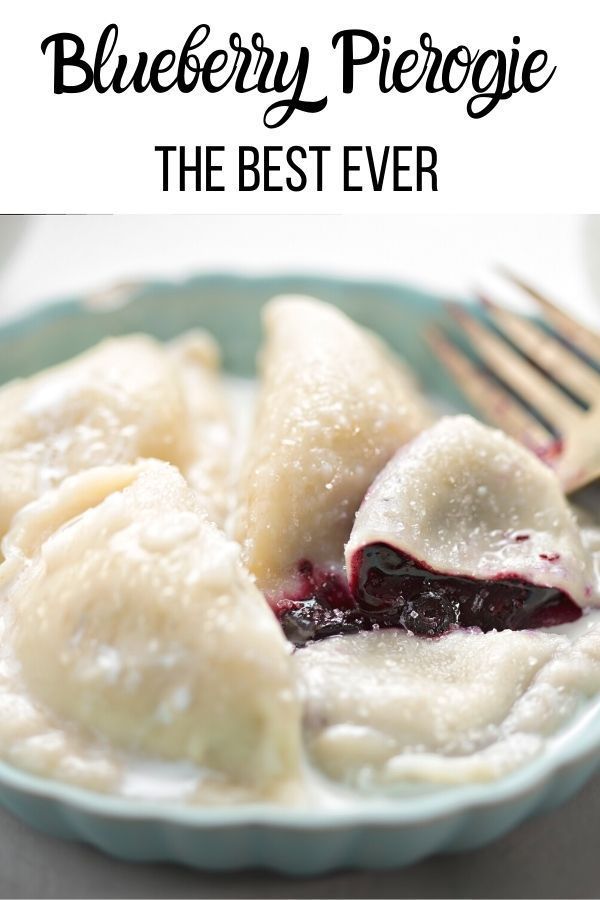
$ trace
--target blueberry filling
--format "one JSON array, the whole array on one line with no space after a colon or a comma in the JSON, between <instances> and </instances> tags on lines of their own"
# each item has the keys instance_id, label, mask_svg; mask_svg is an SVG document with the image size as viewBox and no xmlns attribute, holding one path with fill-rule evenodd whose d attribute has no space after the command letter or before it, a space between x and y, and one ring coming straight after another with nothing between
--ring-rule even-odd
<instances>
[{"instance_id":1,"label":"blueberry filling","mask_svg":"<svg viewBox=\"0 0 600 900\"><path fill-rule=\"evenodd\" d=\"M367 545L354 556L349 587L342 573L336 570L316 570L310 562L302 561L298 566L299 581L294 595L277 600L273 606L286 637L297 647L332 636L384 628L399 627L422 636L436 637L458 627L479 627L482 631L547 627L573 621L581 617L581 610L565 593L554 588L539 587L515 576L486 581L449 575L429 570L412 558L383 543Z\"/></svg>"},{"instance_id":2,"label":"blueberry filling","mask_svg":"<svg viewBox=\"0 0 600 900\"><path fill-rule=\"evenodd\" d=\"M350 594L346 580L342 573L333 569L316 570L309 561L303 560L298 564L298 580L295 594L274 602L274 610L289 641L299 648L309 642L340 634L355 633L362 630L368 630L370 626L368 619L359 610Z\"/></svg>"},{"instance_id":3,"label":"blueberry filling","mask_svg":"<svg viewBox=\"0 0 600 900\"><path fill-rule=\"evenodd\" d=\"M312 641L319 640L335 635L356 633L363 630L369 630L371 626L367 618L357 610L351 609L339 609L328 606L327 602L314 596L304 600L293 601L289 608L280 613L279 620L285 635L289 641L298 648Z\"/></svg>"},{"instance_id":4,"label":"blueberry filling","mask_svg":"<svg viewBox=\"0 0 600 900\"><path fill-rule=\"evenodd\" d=\"M580 618L581 611L566 594L557 589L537 586L517 577L503 576L497 579L484 581L467 577L449 575L429 570L412 558L383 543L376 543L365 547L355 555L350 576L350 586L359 608L370 620L377 621L379 617L387 623L391 620L413 632L432 636L444 633L455 626L478 627L483 631L527 628L557 625Z\"/></svg>"}]
</instances>

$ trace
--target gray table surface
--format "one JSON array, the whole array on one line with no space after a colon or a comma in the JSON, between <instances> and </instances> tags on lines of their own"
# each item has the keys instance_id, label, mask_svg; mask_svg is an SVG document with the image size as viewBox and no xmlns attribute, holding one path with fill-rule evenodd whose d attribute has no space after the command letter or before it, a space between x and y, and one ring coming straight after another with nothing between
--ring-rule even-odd
<instances>
[{"instance_id":1,"label":"gray table surface","mask_svg":"<svg viewBox=\"0 0 600 900\"><path fill-rule=\"evenodd\" d=\"M387 898L467 898L598 898L600 894L600 775L566 806L529 822L496 843L478 851L465 854L436 857L399 871L380 873L345 872L316 879L296 880L261 872L245 872L228 875L206 874L169 865L134 865L115 861L88 847L67 843L37 834L4 811L0 809L0 897L156 898L273 898Z\"/></svg>"}]
</instances>

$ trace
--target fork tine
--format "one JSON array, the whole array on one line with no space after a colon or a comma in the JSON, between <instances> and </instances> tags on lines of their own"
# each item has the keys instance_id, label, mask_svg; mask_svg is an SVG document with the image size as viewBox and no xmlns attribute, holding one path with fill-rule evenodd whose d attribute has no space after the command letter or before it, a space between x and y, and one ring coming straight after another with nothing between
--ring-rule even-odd
<instances>
[{"instance_id":1,"label":"fork tine","mask_svg":"<svg viewBox=\"0 0 600 900\"><path fill-rule=\"evenodd\" d=\"M549 446L554 439L544 426L521 406L512 396L478 368L439 328L432 327L424 334L434 353L450 373L465 395L481 413L483 417L531 448L538 450Z\"/></svg>"},{"instance_id":2,"label":"fork tine","mask_svg":"<svg viewBox=\"0 0 600 900\"><path fill-rule=\"evenodd\" d=\"M583 325L557 306L544 295L526 281L504 267L500 267L500 271L506 279L514 284L535 300L544 310L548 319L555 328L557 332L586 355L597 363L600 359L600 335L591 328Z\"/></svg>"},{"instance_id":3,"label":"fork tine","mask_svg":"<svg viewBox=\"0 0 600 900\"><path fill-rule=\"evenodd\" d=\"M579 397L589 405L595 404L600 396L600 375L590 366L536 324L496 304L483 294L481 298L493 320L521 351L543 369L552 375L574 395Z\"/></svg>"},{"instance_id":4,"label":"fork tine","mask_svg":"<svg viewBox=\"0 0 600 900\"><path fill-rule=\"evenodd\" d=\"M558 388L551 383L499 337L460 306L453 303L450 307L451 313L472 340L476 352L489 367L549 424L559 433L578 422L582 413L581 409L575 404Z\"/></svg>"}]
</instances>

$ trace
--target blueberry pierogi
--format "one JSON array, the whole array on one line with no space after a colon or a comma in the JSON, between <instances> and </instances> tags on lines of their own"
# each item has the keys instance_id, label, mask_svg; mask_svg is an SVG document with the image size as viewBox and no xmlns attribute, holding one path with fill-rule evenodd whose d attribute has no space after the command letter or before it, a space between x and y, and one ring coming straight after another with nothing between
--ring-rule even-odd
<instances>
[{"instance_id":1,"label":"blueberry pierogi","mask_svg":"<svg viewBox=\"0 0 600 900\"><path fill-rule=\"evenodd\" d=\"M597 583L599 534L594 514L585 519L569 505L552 470L508 437L464 415L436 419L407 368L382 341L327 304L306 297L281 297L266 304L256 410L247 443L238 421L246 416L251 393L219 373L219 351L210 336L196 331L165 345L141 335L110 339L67 362L0 389L0 758L30 771L104 792L193 804L358 802L367 793L394 797L406 790L494 779L548 751L600 689L600 602Z\"/></svg>"},{"instance_id":2,"label":"blueberry pierogi","mask_svg":"<svg viewBox=\"0 0 600 900\"><path fill-rule=\"evenodd\" d=\"M229 429L221 387L217 378L218 350L212 339L202 333L192 333L165 347L148 336L137 335L105 340L92 349L67 362L32 377L7 384L0 391L0 537L5 533L16 511L75 472L98 465L133 462L139 457L153 457L170 461L191 477L209 507L210 515L222 519L227 512L225 499L228 474L227 449L230 444Z\"/></svg>"},{"instance_id":3,"label":"blueberry pierogi","mask_svg":"<svg viewBox=\"0 0 600 900\"><path fill-rule=\"evenodd\" d=\"M345 553L351 591L363 611L420 633L434 634L443 633L456 624L485 630L558 624L578 618L592 587L590 566L576 522L552 471L528 451L497 430L490 429L467 416L444 417L394 456L369 489L358 513Z\"/></svg>"},{"instance_id":4,"label":"blueberry pierogi","mask_svg":"<svg viewBox=\"0 0 600 900\"><path fill-rule=\"evenodd\" d=\"M265 344L260 356L262 378L255 423L240 488L240 506L237 533L244 547L246 562L270 600L287 600L295 593L301 600L310 595L315 580L327 582L331 568L341 567L343 552L358 508L367 488L396 450L428 424L430 413L403 365L376 336L356 325L336 309L308 298L288 297L275 299L264 308Z\"/></svg>"},{"instance_id":5,"label":"blueberry pierogi","mask_svg":"<svg viewBox=\"0 0 600 900\"><path fill-rule=\"evenodd\" d=\"M6 640L12 644L20 678L32 698L46 710L41 727L55 729L60 721L111 745L118 752L191 763L209 773L204 780L212 791L216 778L226 787L264 793L295 776L299 757L299 711L288 648L277 623L239 558L239 547L209 522L194 491L172 465L151 459L134 465L93 468L65 480L59 487L20 511L5 543ZM51 771L62 762L40 751L39 765Z\"/></svg>"}]
</instances>

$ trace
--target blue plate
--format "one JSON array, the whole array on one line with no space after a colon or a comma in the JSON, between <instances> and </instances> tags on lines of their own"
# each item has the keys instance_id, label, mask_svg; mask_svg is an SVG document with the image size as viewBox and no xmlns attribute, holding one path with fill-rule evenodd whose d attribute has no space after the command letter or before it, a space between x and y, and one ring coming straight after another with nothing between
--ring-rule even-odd
<instances>
[{"instance_id":1,"label":"blue plate","mask_svg":"<svg viewBox=\"0 0 600 900\"><path fill-rule=\"evenodd\" d=\"M468 850L492 841L533 814L558 805L576 792L598 767L600 760L600 698L583 709L575 723L531 763L499 780L486 784L452 786L414 796L332 810L285 810L265 805L220 809L189 808L108 797L33 776L0 763L0 802L31 825L57 836L89 842L115 856L130 860L165 860L213 870L265 867L288 874L312 875L346 867L370 869L398 867L439 851ZM226 369L238 374L251 374L260 333L259 310L264 301L277 293L308 293L337 304L356 320L381 333L416 369L425 388L461 408L464 404L420 337L426 325L445 316L440 299L405 286L353 282L305 276L252 278L217 275L200 277L184 282L126 286L99 296L71 299L42 309L0 328L0 382L30 373L80 352L105 336L144 330L165 340L191 327L204 326L221 342Z\"/></svg>"}]
</instances>

